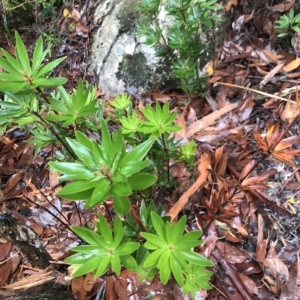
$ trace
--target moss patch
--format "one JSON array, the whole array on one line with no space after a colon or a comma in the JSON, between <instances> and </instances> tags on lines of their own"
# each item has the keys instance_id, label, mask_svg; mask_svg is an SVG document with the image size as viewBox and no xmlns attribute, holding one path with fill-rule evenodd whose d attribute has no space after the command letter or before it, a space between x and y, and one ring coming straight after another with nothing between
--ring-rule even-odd
<instances>
[{"instance_id":1,"label":"moss patch","mask_svg":"<svg viewBox=\"0 0 300 300\"><path fill-rule=\"evenodd\" d=\"M118 14L117 19L118 19L121 26L120 25L120 30L124 32L134 32L139 24L137 24L139 17L140 13L141 13L135 0L128 0L126 1L124 0L122 4L122 9L120 13Z\"/></svg>"},{"instance_id":2,"label":"moss patch","mask_svg":"<svg viewBox=\"0 0 300 300\"><path fill-rule=\"evenodd\" d=\"M122 79L125 83L126 87L133 86L142 86L146 87L150 82L152 77L151 74L151 69L147 65L147 61L142 53L138 53L131 55L124 55L122 62L120 63L118 72L116 75L118 79Z\"/></svg>"}]
</instances>

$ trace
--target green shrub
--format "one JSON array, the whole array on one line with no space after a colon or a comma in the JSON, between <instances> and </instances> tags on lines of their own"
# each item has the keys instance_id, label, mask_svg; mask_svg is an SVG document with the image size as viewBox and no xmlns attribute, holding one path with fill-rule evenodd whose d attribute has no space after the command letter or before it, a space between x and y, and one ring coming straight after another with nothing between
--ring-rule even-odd
<instances>
[{"instance_id":1,"label":"green shrub","mask_svg":"<svg viewBox=\"0 0 300 300\"><path fill-rule=\"evenodd\" d=\"M150 22L143 24L138 28L137 35L144 39L144 43L155 48L158 57L162 56L168 58L172 61L173 75L178 81L179 86L185 91L191 94L197 91L202 91L206 78L201 76L200 63L200 58L203 52L207 50L206 46L201 39L201 35L205 29L212 29L212 23L216 21L221 21L221 18L211 13L222 8L222 6L214 5L218 0L205 1L207 0L168 0L164 1L156 0L142 0L140 6L141 12L150 18L154 19L154 25ZM159 19L159 14L164 6L167 13L173 20L167 29L167 32L164 32Z\"/></svg>"},{"instance_id":2,"label":"green shrub","mask_svg":"<svg viewBox=\"0 0 300 300\"><path fill-rule=\"evenodd\" d=\"M139 200L151 197L156 180L165 185L170 176L168 168L171 157L191 162L194 156L195 145L191 143L178 152L178 145L170 135L179 130L180 126L174 126L173 122L176 118L176 113L170 113L168 102L162 106L158 103L153 107L148 105L141 111L143 118L139 117L133 109L129 97L124 95L118 96L111 104L115 109L112 115L120 117L120 123L114 124L109 117L102 114L102 110L95 96L95 89L79 81L77 88L69 94L61 85L67 81L61 77L51 78L51 72L64 58L57 59L47 64L43 62L50 49L43 50L43 41L40 37L30 60L20 36L16 32L16 57L12 56L4 50L0 62L5 72L0 73L0 89L5 95L0 104L1 132L5 131L7 127L17 124L22 128L29 128L34 137L31 142L39 148L53 143L57 150L49 165L52 170L61 174L59 179L67 184L57 193L60 197L75 201L85 201L85 208L93 209L109 199L113 200L113 207L117 215L110 226L101 213L92 228L71 226L72 231L86 244L71 248L74 254L66 259L66 263L71 265L72 276L80 276L93 271L95 277L103 275L110 269L118 275L123 268L139 273L142 280L146 278L151 279L158 274L164 285L172 276L185 292L194 295L200 288L209 289L208 281L213 273L204 269L214 264L193 250L202 243L199 239L202 233L198 231L185 233L186 225L186 217L182 217L177 223L170 223L170 218L163 215L162 207L155 209L152 201ZM93 141L84 134L87 130L99 133L101 138ZM140 203L139 213L134 213L132 201ZM162 176L167 168L167 179ZM115 125L120 127L116 130L111 130Z\"/></svg>"},{"instance_id":3,"label":"green shrub","mask_svg":"<svg viewBox=\"0 0 300 300\"><path fill-rule=\"evenodd\" d=\"M300 13L295 16L294 11L295 10L291 9L288 15L284 15L280 17L280 18L276 23L275 29L276 29L279 34L276 36L280 37L291 36L291 45L294 46L295 42L294 33L300 32Z\"/></svg>"}]
</instances>

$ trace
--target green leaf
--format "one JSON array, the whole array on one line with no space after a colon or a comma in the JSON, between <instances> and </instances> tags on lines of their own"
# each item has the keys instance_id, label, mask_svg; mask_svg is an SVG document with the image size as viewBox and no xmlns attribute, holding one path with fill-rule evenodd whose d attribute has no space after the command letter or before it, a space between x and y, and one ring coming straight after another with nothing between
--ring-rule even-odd
<instances>
[{"instance_id":1,"label":"green leaf","mask_svg":"<svg viewBox=\"0 0 300 300\"><path fill-rule=\"evenodd\" d=\"M56 87L62 85L67 82L67 80L66 78L56 77L52 78L53 77L49 78L38 78L33 80L33 84L38 87L47 88L51 88Z\"/></svg>"},{"instance_id":2,"label":"green leaf","mask_svg":"<svg viewBox=\"0 0 300 300\"><path fill-rule=\"evenodd\" d=\"M129 183L125 182L117 182L112 184L112 191L113 195L124 196L128 196L132 194L132 192L131 185Z\"/></svg>"},{"instance_id":3,"label":"green leaf","mask_svg":"<svg viewBox=\"0 0 300 300\"><path fill-rule=\"evenodd\" d=\"M182 287L184 283L183 282L182 269L180 264L177 259L174 258L174 256L171 256L170 259L170 265L172 273L174 277L178 284Z\"/></svg>"},{"instance_id":4,"label":"green leaf","mask_svg":"<svg viewBox=\"0 0 300 300\"><path fill-rule=\"evenodd\" d=\"M114 222L113 223L113 228L115 238L119 233L124 233L125 229L122 224L122 222L119 216L117 215L115 218ZM118 245L115 245L116 248L119 244L118 242Z\"/></svg>"},{"instance_id":5,"label":"green leaf","mask_svg":"<svg viewBox=\"0 0 300 300\"><path fill-rule=\"evenodd\" d=\"M91 255L79 253L77 253L69 257L65 260L66 263L74 265L80 265L84 263L93 256L93 252Z\"/></svg>"},{"instance_id":6,"label":"green leaf","mask_svg":"<svg viewBox=\"0 0 300 300\"><path fill-rule=\"evenodd\" d=\"M50 165L50 167L57 171L62 173L65 174L60 177L60 180L89 180L97 176L96 175L96 174L88 169L82 163L64 162L52 162L48 164Z\"/></svg>"},{"instance_id":7,"label":"green leaf","mask_svg":"<svg viewBox=\"0 0 300 300\"><path fill-rule=\"evenodd\" d=\"M190 251L179 251L179 252L185 260L186 260L191 263L203 266L213 266L214 264L209 260L203 256L197 253Z\"/></svg>"},{"instance_id":8,"label":"green leaf","mask_svg":"<svg viewBox=\"0 0 300 300\"><path fill-rule=\"evenodd\" d=\"M104 248L106 244L104 240L97 234L91 230L90 229L77 226L70 226L73 232L83 240L89 244L95 246L99 246Z\"/></svg>"},{"instance_id":9,"label":"green leaf","mask_svg":"<svg viewBox=\"0 0 300 300\"><path fill-rule=\"evenodd\" d=\"M113 238L111 230L105 218L100 214L98 214L99 220L100 232L108 246L111 247L113 243Z\"/></svg>"},{"instance_id":10,"label":"green leaf","mask_svg":"<svg viewBox=\"0 0 300 300\"><path fill-rule=\"evenodd\" d=\"M286 33L281 33L276 36L280 37L283 37L289 35Z\"/></svg>"},{"instance_id":11,"label":"green leaf","mask_svg":"<svg viewBox=\"0 0 300 300\"><path fill-rule=\"evenodd\" d=\"M114 208L117 213L124 214L128 213L130 209L130 203L127 197L117 195L113 195L114 201Z\"/></svg>"},{"instance_id":12,"label":"green leaf","mask_svg":"<svg viewBox=\"0 0 300 300\"><path fill-rule=\"evenodd\" d=\"M130 255L123 255L125 256L121 256L120 259L125 268L129 270L134 271L137 267L137 263L134 258Z\"/></svg>"},{"instance_id":13,"label":"green leaf","mask_svg":"<svg viewBox=\"0 0 300 300\"><path fill-rule=\"evenodd\" d=\"M109 158L110 161L109 168L111 174L115 174L119 168L120 158L121 160L122 153L123 152L119 151L116 153L115 154L115 149L112 153L111 151L111 156Z\"/></svg>"},{"instance_id":14,"label":"green leaf","mask_svg":"<svg viewBox=\"0 0 300 300\"><path fill-rule=\"evenodd\" d=\"M109 163L105 160L103 152L101 148L94 142L93 143L93 154L98 165L99 166L103 166L103 165L107 166L108 164Z\"/></svg>"},{"instance_id":15,"label":"green leaf","mask_svg":"<svg viewBox=\"0 0 300 300\"><path fill-rule=\"evenodd\" d=\"M169 250L165 250L160 257L159 262L158 260L157 268L161 269L167 267L165 266L169 266L169 260L171 253L171 251Z\"/></svg>"},{"instance_id":16,"label":"green leaf","mask_svg":"<svg viewBox=\"0 0 300 300\"><path fill-rule=\"evenodd\" d=\"M96 278L102 275L107 271L111 261L111 255L106 255L108 256L104 257L98 265L98 267L94 275L95 279ZM97 268L97 265L96 266Z\"/></svg>"},{"instance_id":17,"label":"green leaf","mask_svg":"<svg viewBox=\"0 0 300 300\"><path fill-rule=\"evenodd\" d=\"M76 252L84 254L88 254L90 256L95 256L104 252L106 253L105 249L101 247L93 245L82 245L80 246L72 247L72 252Z\"/></svg>"},{"instance_id":18,"label":"green leaf","mask_svg":"<svg viewBox=\"0 0 300 300\"><path fill-rule=\"evenodd\" d=\"M110 163L112 159L113 147L111 139L107 126L107 125L103 120L101 128L101 139L102 143L101 144L102 152L106 161Z\"/></svg>"},{"instance_id":19,"label":"green leaf","mask_svg":"<svg viewBox=\"0 0 300 300\"><path fill-rule=\"evenodd\" d=\"M172 230L171 226L169 222L166 222L165 226L166 240L169 245L174 245L172 238L173 234L172 235Z\"/></svg>"},{"instance_id":20,"label":"green leaf","mask_svg":"<svg viewBox=\"0 0 300 300\"><path fill-rule=\"evenodd\" d=\"M37 78L41 77L46 74L53 70L53 69L63 61L67 58L66 57L62 57L60 58L59 58L47 64L40 70L36 76Z\"/></svg>"},{"instance_id":21,"label":"green leaf","mask_svg":"<svg viewBox=\"0 0 300 300\"><path fill-rule=\"evenodd\" d=\"M121 244L118 248L118 250L122 251L126 255L128 255L136 251L140 246L140 244L136 242L128 242Z\"/></svg>"},{"instance_id":22,"label":"green leaf","mask_svg":"<svg viewBox=\"0 0 300 300\"><path fill-rule=\"evenodd\" d=\"M43 53L43 40L41 36L40 36L34 50L32 62L32 74L35 76L40 66L48 51L44 51Z\"/></svg>"},{"instance_id":23,"label":"green leaf","mask_svg":"<svg viewBox=\"0 0 300 300\"><path fill-rule=\"evenodd\" d=\"M20 82L4 81L0 81L0 91L3 92L10 92L14 93L18 92L24 88L27 84L26 82Z\"/></svg>"},{"instance_id":24,"label":"green leaf","mask_svg":"<svg viewBox=\"0 0 300 300\"><path fill-rule=\"evenodd\" d=\"M192 240L197 240L201 237L202 233L201 231L197 230L193 231L192 231L185 234L180 238L180 242L182 242Z\"/></svg>"},{"instance_id":25,"label":"green leaf","mask_svg":"<svg viewBox=\"0 0 300 300\"><path fill-rule=\"evenodd\" d=\"M116 255L112 255L111 261L112 269L116 274L116 275L120 275L121 271L121 264L120 257Z\"/></svg>"},{"instance_id":26,"label":"green leaf","mask_svg":"<svg viewBox=\"0 0 300 300\"><path fill-rule=\"evenodd\" d=\"M65 103L69 109L73 110L72 101L71 97L70 96L65 89L61 86L58 87L59 93Z\"/></svg>"},{"instance_id":27,"label":"green leaf","mask_svg":"<svg viewBox=\"0 0 300 300\"><path fill-rule=\"evenodd\" d=\"M0 57L0 63L1 67L7 71L8 72L15 75L22 75L22 68L23 67L19 66L17 68L8 62L8 60L2 57Z\"/></svg>"},{"instance_id":28,"label":"green leaf","mask_svg":"<svg viewBox=\"0 0 300 300\"><path fill-rule=\"evenodd\" d=\"M77 181L70 183L64 187L60 190L59 190L57 194L60 196L64 197L64 196L80 194L82 192L88 192L91 196L91 194L90 190L94 188L94 187L98 185L98 182L94 182L86 183L86 181ZM81 200L85 198L80 198L77 200ZM78 199L76 198L77 199L72 199L74 200Z\"/></svg>"},{"instance_id":29,"label":"green leaf","mask_svg":"<svg viewBox=\"0 0 300 300\"><path fill-rule=\"evenodd\" d=\"M125 164L119 171L127 177L129 177L136 173L137 173L142 170L149 165L150 162L148 161L143 161L135 162L137 161L133 161Z\"/></svg>"},{"instance_id":30,"label":"green leaf","mask_svg":"<svg viewBox=\"0 0 300 300\"><path fill-rule=\"evenodd\" d=\"M25 73L28 74L29 74L30 70L29 58L24 44L16 30L15 34L16 42L16 56L19 62L22 66Z\"/></svg>"},{"instance_id":31,"label":"green leaf","mask_svg":"<svg viewBox=\"0 0 300 300\"><path fill-rule=\"evenodd\" d=\"M172 252L172 256L179 262L182 268L182 269L186 269L187 265L186 258L181 255L181 252L183 251L179 251L175 249ZM188 250L186 250L190 252L192 251Z\"/></svg>"},{"instance_id":32,"label":"green leaf","mask_svg":"<svg viewBox=\"0 0 300 300\"><path fill-rule=\"evenodd\" d=\"M87 200L91 197L93 190L91 189L87 189L89 190L82 191L75 193L74 192L68 193L64 193L64 190L60 190L58 193L59 196L65 199L72 200Z\"/></svg>"},{"instance_id":33,"label":"green leaf","mask_svg":"<svg viewBox=\"0 0 300 300\"><path fill-rule=\"evenodd\" d=\"M26 81L26 77L25 79L24 76L20 74L12 74L4 73L0 73L0 79L5 80L18 82L22 82L22 83Z\"/></svg>"},{"instance_id":34,"label":"green leaf","mask_svg":"<svg viewBox=\"0 0 300 300\"><path fill-rule=\"evenodd\" d=\"M91 151L93 151L93 141L91 140L85 135L81 132L80 131L76 131L75 134L76 140L85 147L89 149Z\"/></svg>"},{"instance_id":35,"label":"green leaf","mask_svg":"<svg viewBox=\"0 0 300 300\"><path fill-rule=\"evenodd\" d=\"M107 179L103 179L98 182L97 185L93 191L90 199L88 202L88 207L93 207L97 205L98 204L102 203L108 199L109 198L110 190L110 184L108 180Z\"/></svg>"},{"instance_id":36,"label":"green leaf","mask_svg":"<svg viewBox=\"0 0 300 300\"><path fill-rule=\"evenodd\" d=\"M138 264L142 264L145 260L147 255L148 255L149 252L148 251L144 246L145 245L141 244L137 251L136 256L137 262Z\"/></svg>"},{"instance_id":37,"label":"green leaf","mask_svg":"<svg viewBox=\"0 0 300 300\"><path fill-rule=\"evenodd\" d=\"M178 242L176 243L175 248L177 250L185 250L193 248L200 245L201 243L201 241L197 240L186 240L188 241Z\"/></svg>"},{"instance_id":38,"label":"green leaf","mask_svg":"<svg viewBox=\"0 0 300 300\"><path fill-rule=\"evenodd\" d=\"M96 269L99 264L100 263L104 260L103 259L102 257L92 257L83 264L78 268L70 275L73 277L78 277L87 274Z\"/></svg>"},{"instance_id":39,"label":"green leaf","mask_svg":"<svg viewBox=\"0 0 300 300\"><path fill-rule=\"evenodd\" d=\"M122 133L121 128L117 128L119 129L114 133L112 140L113 148L113 154L120 152L120 157L123 157L125 153L125 146L124 139Z\"/></svg>"},{"instance_id":40,"label":"green leaf","mask_svg":"<svg viewBox=\"0 0 300 300\"><path fill-rule=\"evenodd\" d=\"M185 229L186 223L186 216L182 216L179 221L175 224L174 225L174 226L171 239L172 239L172 243L175 244L182 238Z\"/></svg>"},{"instance_id":41,"label":"green leaf","mask_svg":"<svg viewBox=\"0 0 300 300\"><path fill-rule=\"evenodd\" d=\"M161 217L157 215L157 213L153 211L151 213L151 217L153 225L154 228L159 237L160 237L166 241L166 226ZM152 241L151 241L152 243L154 242Z\"/></svg>"},{"instance_id":42,"label":"green leaf","mask_svg":"<svg viewBox=\"0 0 300 300\"><path fill-rule=\"evenodd\" d=\"M144 268L149 269L157 266L157 264L161 256L165 251L165 249L158 249L150 254L146 259L143 265Z\"/></svg>"},{"instance_id":43,"label":"green leaf","mask_svg":"<svg viewBox=\"0 0 300 300\"><path fill-rule=\"evenodd\" d=\"M66 139L71 148L77 156L88 168L92 168L96 166L97 164L97 163L94 158L92 153L90 150L80 143L74 140L67 138Z\"/></svg>"},{"instance_id":44,"label":"green leaf","mask_svg":"<svg viewBox=\"0 0 300 300\"><path fill-rule=\"evenodd\" d=\"M115 174L115 175L111 177L111 181L114 183L126 183L127 181L127 179L125 175L120 173L119 173Z\"/></svg>"},{"instance_id":45,"label":"green leaf","mask_svg":"<svg viewBox=\"0 0 300 300\"><path fill-rule=\"evenodd\" d=\"M82 98L83 94L83 86L82 79L80 79L77 86L76 91L73 93L72 98L72 107L74 111L80 111L80 110L84 105L85 103Z\"/></svg>"},{"instance_id":46,"label":"green leaf","mask_svg":"<svg viewBox=\"0 0 300 300\"><path fill-rule=\"evenodd\" d=\"M125 166L128 162L135 161L140 161L145 157L152 146L154 141L152 139L148 139L148 140L139 145L134 148L124 156L119 165L121 168Z\"/></svg>"},{"instance_id":47,"label":"green leaf","mask_svg":"<svg viewBox=\"0 0 300 300\"><path fill-rule=\"evenodd\" d=\"M152 244L156 246L158 247L156 248L162 248L167 249L168 247L168 245L164 239L160 236L153 234L145 232L141 232L140 235ZM147 241L144 246L147 248L148 248L147 243Z\"/></svg>"},{"instance_id":48,"label":"green leaf","mask_svg":"<svg viewBox=\"0 0 300 300\"><path fill-rule=\"evenodd\" d=\"M128 178L128 182L131 186L132 190L137 191L143 190L151 186L156 182L157 178L157 176L153 174L140 172L142 173L135 174Z\"/></svg>"},{"instance_id":49,"label":"green leaf","mask_svg":"<svg viewBox=\"0 0 300 300\"><path fill-rule=\"evenodd\" d=\"M3 49L1 49L2 52L10 66L14 68L16 71L18 73L22 75L26 75L25 74L24 70L25 71L20 63L12 56L5 50ZM3 67L4 68L8 66L7 62ZM9 70L6 71L13 73Z\"/></svg>"},{"instance_id":50,"label":"green leaf","mask_svg":"<svg viewBox=\"0 0 300 300\"><path fill-rule=\"evenodd\" d=\"M124 229L120 224L121 228L118 230L116 230L116 224L114 224L114 237L113 246L116 248L118 248L120 244L121 243L124 236L125 231L125 227Z\"/></svg>"},{"instance_id":51,"label":"green leaf","mask_svg":"<svg viewBox=\"0 0 300 300\"><path fill-rule=\"evenodd\" d=\"M140 206L140 218L144 226L147 226L148 218L147 208L145 204L145 202L146 201L142 200Z\"/></svg>"},{"instance_id":52,"label":"green leaf","mask_svg":"<svg viewBox=\"0 0 300 300\"><path fill-rule=\"evenodd\" d=\"M159 271L161 282L164 284L166 284L170 278L171 274L171 271L169 262L170 256L169 258L168 252L164 252L161 257L159 261L158 265L160 265L160 271Z\"/></svg>"}]
</instances>

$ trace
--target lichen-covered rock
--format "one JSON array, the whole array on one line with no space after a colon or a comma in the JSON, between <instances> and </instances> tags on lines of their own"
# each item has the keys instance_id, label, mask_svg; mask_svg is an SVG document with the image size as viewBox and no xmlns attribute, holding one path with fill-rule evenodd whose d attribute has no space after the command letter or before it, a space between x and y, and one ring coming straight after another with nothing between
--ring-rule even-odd
<instances>
[{"instance_id":1,"label":"lichen-covered rock","mask_svg":"<svg viewBox=\"0 0 300 300\"><path fill-rule=\"evenodd\" d=\"M155 57L155 50L149 46L142 44L142 40L135 36L137 25L143 22L142 15L138 9L136 0L106 0L100 3L95 13L95 22L99 27L94 35L94 41L91 50L91 68L99 79L99 85L103 92L111 94L121 93L130 87L134 87L141 92L152 89L160 82L162 86L172 80L170 64L163 59Z\"/></svg>"}]
</instances>

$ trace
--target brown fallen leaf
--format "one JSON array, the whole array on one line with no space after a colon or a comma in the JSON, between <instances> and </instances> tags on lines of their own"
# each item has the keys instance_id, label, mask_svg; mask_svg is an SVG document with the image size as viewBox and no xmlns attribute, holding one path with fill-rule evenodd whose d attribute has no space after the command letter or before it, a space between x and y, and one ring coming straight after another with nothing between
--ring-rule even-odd
<instances>
[{"instance_id":1,"label":"brown fallen leaf","mask_svg":"<svg viewBox=\"0 0 300 300\"><path fill-rule=\"evenodd\" d=\"M260 240L262 241L258 242L256 249L256 254L255 252L256 258L256 260L261 263L263 263L265 261L266 255L266 251L267 253L266 249L268 244L268 240Z\"/></svg>"},{"instance_id":2,"label":"brown fallen leaf","mask_svg":"<svg viewBox=\"0 0 300 300\"><path fill-rule=\"evenodd\" d=\"M300 58L297 58L291 62L283 67L282 69L284 72L288 72L292 71L296 69L300 66Z\"/></svg>"},{"instance_id":3,"label":"brown fallen leaf","mask_svg":"<svg viewBox=\"0 0 300 300\"><path fill-rule=\"evenodd\" d=\"M247 255L240 250L235 247L223 242L219 241L217 242L217 246L222 254L226 262L231 264L240 263L246 262L248 258Z\"/></svg>"},{"instance_id":4,"label":"brown fallen leaf","mask_svg":"<svg viewBox=\"0 0 300 300\"><path fill-rule=\"evenodd\" d=\"M12 270L12 266L10 258L9 260L5 260L4 262L1 262L0 269L0 288L2 288L5 284Z\"/></svg>"},{"instance_id":5,"label":"brown fallen leaf","mask_svg":"<svg viewBox=\"0 0 300 300\"><path fill-rule=\"evenodd\" d=\"M289 279L289 272L287 267L280 259L276 258L266 258L263 263L265 267L267 267L270 271L272 275L276 278L276 274L283 275L285 276L285 279Z\"/></svg>"},{"instance_id":6,"label":"brown fallen leaf","mask_svg":"<svg viewBox=\"0 0 300 300\"><path fill-rule=\"evenodd\" d=\"M291 0L286 2L285 2L269 7L268 9L273 12L284 12L288 11L292 8L294 7L295 1L296 0Z\"/></svg>"},{"instance_id":7,"label":"brown fallen leaf","mask_svg":"<svg viewBox=\"0 0 300 300\"><path fill-rule=\"evenodd\" d=\"M93 286L95 280L92 273L89 273L83 276L73 278L72 281L71 285L72 291L77 300L86 300L88 292L92 290Z\"/></svg>"},{"instance_id":8,"label":"brown fallen leaf","mask_svg":"<svg viewBox=\"0 0 300 300\"><path fill-rule=\"evenodd\" d=\"M288 123L289 124L294 121L297 116L298 116L300 111L299 110L298 104L295 103L290 101L290 96L283 110L281 111L280 116L281 120L283 121L287 121Z\"/></svg>"},{"instance_id":9,"label":"brown fallen leaf","mask_svg":"<svg viewBox=\"0 0 300 300\"><path fill-rule=\"evenodd\" d=\"M258 288L254 281L247 276L243 274L239 273L238 274L238 275L243 283L247 289L249 293L253 294L258 295Z\"/></svg>"},{"instance_id":10,"label":"brown fallen leaf","mask_svg":"<svg viewBox=\"0 0 300 300\"><path fill-rule=\"evenodd\" d=\"M233 7L237 6L238 2L238 0L229 0L224 7L224 10L227 12L228 11Z\"/></svg>"},{"instance_id":11,"label":"brown fallen leaf","mask_svg":"<svg viewBox=\"0 0 300 300\"><path fill-rule=\"evenodd\" d=\"M205 154L202 154L199 160L199 165L198 169L199 173L199 177L197 179L188 190L184 193L170 210L168 215L171 217L171 221L174 221L177 217L179 213L184 207L188 201L189 197L195 193L206 181L209 174L209 170L211 169L211 163L210 165L211 158L207 153L203 153Z\"/></svg>"}]
</instances>

